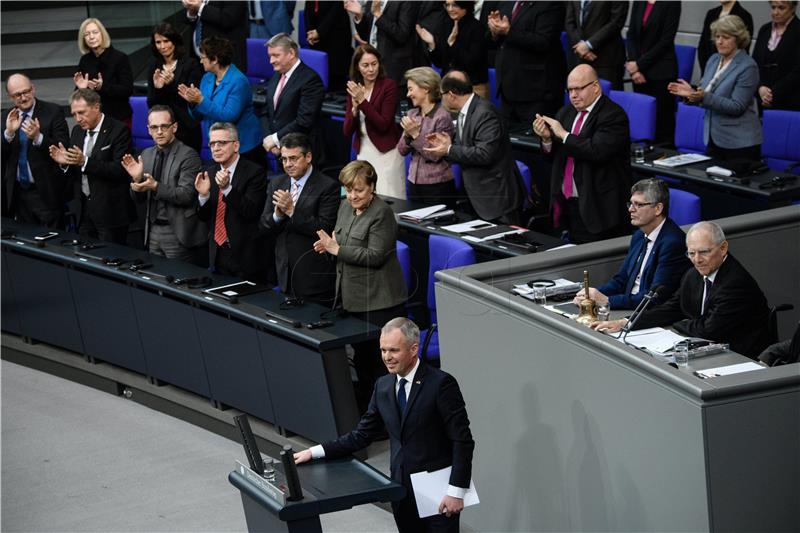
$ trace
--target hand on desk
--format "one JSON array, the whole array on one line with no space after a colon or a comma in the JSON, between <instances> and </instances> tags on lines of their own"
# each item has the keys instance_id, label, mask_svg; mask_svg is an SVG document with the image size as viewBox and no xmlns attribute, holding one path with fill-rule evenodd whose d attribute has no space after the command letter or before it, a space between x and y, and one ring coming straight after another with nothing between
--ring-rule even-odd
<instances>
[{"instance_id":1,"label":"hand on desk","mask_svg":"<svg viewBox=\"0 0 800 533\"><path fill-rule=\"evenodd\" d=\"M614 333L619 331L627 324L628 320L627 318L622 318L624 319L605 321L598 321L591 324L590 327L595 330L600 332L607 333Z\"/></svg>"},{"instance_id":2,"label":"hand on desk","mask_svg":"<svg viewBox=\"0 0 800 533\"><path fill-rule=\"evenodd\" d=\"M310 449L306 449L299 452L296 452L293 456L295 464L299 464L307 462L312 459L312 455Z\"/></svg>"},{"instance_id":3,"label":"hand on desk","mask_svg":"<svg viewBox=\"0 0 800 533\"><path fill-rule=\"evenodd\" d=\"M609 300L608 297L595 288L591 287L589 289L589 298L595 301L599 305L607 305ZM580 289L575 295L573 302L576 305L580 305L581 301L585 298L585 289Z\"/></svg>"}]
</instances>

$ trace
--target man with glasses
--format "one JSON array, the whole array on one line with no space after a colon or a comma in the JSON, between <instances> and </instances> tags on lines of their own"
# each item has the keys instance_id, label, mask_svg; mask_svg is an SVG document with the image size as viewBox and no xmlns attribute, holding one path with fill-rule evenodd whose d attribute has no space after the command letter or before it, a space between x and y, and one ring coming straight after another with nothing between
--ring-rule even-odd
<instances>
[{"instance_id":1,"label":"man with glasses","mask_svg":"<svg viewBox=\"0 0 800 533\"><path fill-rule=\"evenodd\" d=\"M728 243L720 226L713 222L699 222L691 227L686 237L687 256L694 266L684 274L679 289L669 300L644 312L633 329L641 329L659 326L671 326L680 334L729 344L732 350L755 359L770 342L769 329L769 310L765 296L754 279L746 270L728 251ZM619 331L627 322L627 318L613 321L599 322L591 326L596 329L609 332Z\"/></svg>"},{"instance_id":2,"label":"man with glasses","mask_svg":"<svg viewBox=\"0 0 800 533\"><path fill-rule=\"evenodd\" d=\"M313 253L313 245L318 239L317 231L322 230L329 234L333 233L340 202L340 187L338 182L323 174L312 165L313 158L310 139L302 133L291 133L281 138L281 158L285 174L271 178L268 188L267 198L261 218L261 227L275 238L275 261L278 281L282 292L290 297L328 304L332 304L335 288L335 263L328 254Z\"/></svg>"},{"instance_id":3,"label":"man with glasses","mask_svg":"<svg viewBox=\"0 0 800 533\"><path fill-rule=\"evenodd\" d=\"M619 271L606 283L598 288L590 288L589 296L599 304L610 305L611 309L635 309L648 291L660 286L664 287L658 295L659 301L665 301L676 291L683 275L690 266L686 256L685 233L669 216L669 189L663 181L651 178L639 181L632 186L630 200L627 204L631 225L639 229L632 236L628 253ZM574 302L577 306L584 296L583 288L575 296Z\"/></svg>"},{"instance_id":4,"label":"man with glasses","mask_svg":"<svg viewBox=\"0 0 800 533\"><path fill-rule=\"evenodd\" d=\"M266 199L266 175L259 166L239 155L238 131L233 123L218 123L211 125L209 133L209 144L214 164L205 171L198 173L195 180L195 188L198 194L199 218L209 224L209 264L215 272L255 281L265 281L265 256L263 240L259 234L258 222Z\"/></svg>"},{"instance_id":5,"label":"man with glasses","mask_svg":"<svg viewBox=\"0 0 800 533\"><path fill-rule=\"evenodd\" d=\"M2 210L4 216L15 216L18 220L51 228L58 228L61 223L69 182L48 154L48 147L54 143L68 144L69 132L62 110L58 105L37 99L34 83L25 75L18 73L10 76L7 81L7 94L14 104L13 108L4 112L2 122L5 126L2 143L3 178L5 195Z\"/></svg>"},{"instance_id":6,"label":"man with glasses","mask_svg":"<svg viewBox=\"0 0 800 533\"><path fill-rule=\"evenodd\" d=\"M570 104L560 109L554 118L537 114L533 124L533 132L540 137L543 151L553 155L551 182L551 197L554 228L563 230L562 238L577 244L606 239L622 235L627 231L625 205L631 181L629 120L625 111L603 94L595 71L591 66L583 64L572 70L567 82Z\"/></svg>"},{"instance_id":7,"label":"man with glasses","mask_svg":"<svg viewBox=\"0 0 800 533\"><path fill-rule=\"evenodd\" d=\"M148 131L156 145L145 149L137 159L126 153L121 163L133 180L130 186L137 201L146 203L144 243L151 253L188 262L199 262L198 249L207 243L209 229L196 217L197 199L194 183L195 177L201 169L201 161L197 153L175 137L178 126L170 106L155 105L148 112Z\"/></svg>"}]
</instances>

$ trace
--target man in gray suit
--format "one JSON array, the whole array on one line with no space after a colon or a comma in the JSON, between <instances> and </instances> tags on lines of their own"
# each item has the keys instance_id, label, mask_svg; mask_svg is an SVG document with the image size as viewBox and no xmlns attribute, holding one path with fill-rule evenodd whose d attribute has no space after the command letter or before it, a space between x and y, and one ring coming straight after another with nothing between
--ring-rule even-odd
<instances>
[{"instance_id":1,"label":"man in gray suit","mask_svg":"<svg viewBox=\"0 0 800 533\"><path fill-rule=\"evenodd\" d=\"M451 163L458 163L461 167L464 184L469 201L478 216L487 221L495 221L507 224L518 224L523 196L522 178L512 156L512 149L506 127L492 104L473 93L471 82L465 72L453 70L444 77L441 84L442 102L449 111L458 113L455 140L445 133L432 133L426 139L428 146L423 150L431 156L444 157Z\"/></svg>"},{"instance_id":2,"label":"man in gray suit","mask_svg":"<svg viewBox=\"0 0 800 533\"><path fill-rule=\"evenodd\" d=\"M201 161L197 153L175 137L178 126L172 111L168 106L155 105L148 112L148 130L155 143L153 147L147 148L137 159L126 153L121 163L133 180L130 186L137 201L146 202L145 243L151 253L195 263L201 253L205 254L208 231L206 224L199 220L196 213L197 196L194 185L195 176L201 171Z\"/></svg>"}]
</instances>

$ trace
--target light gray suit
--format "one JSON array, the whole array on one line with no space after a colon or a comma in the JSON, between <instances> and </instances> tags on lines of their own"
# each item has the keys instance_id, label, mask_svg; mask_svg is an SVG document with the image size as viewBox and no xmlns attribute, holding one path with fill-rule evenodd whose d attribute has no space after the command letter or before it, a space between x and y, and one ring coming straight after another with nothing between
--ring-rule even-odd
<instances>
[{"instance_id":1,"label":"light gray suit","mask_svg":"<svg viewBox=\"0 0 800 533\"><path fill-rule=\"evenodd\" d=\"M708 145L709 135L720 148L733 149L749 147L762 144L762 130L755 98L759 82L759 73L757 63L741 49L734 57L715 83L711 91L706 91L701 105L705 108L704 127L704 142ZM705 88L714 76L721 59L720 54L714 54L708 60L700 87Z\"/></svg>"}]
</instances>

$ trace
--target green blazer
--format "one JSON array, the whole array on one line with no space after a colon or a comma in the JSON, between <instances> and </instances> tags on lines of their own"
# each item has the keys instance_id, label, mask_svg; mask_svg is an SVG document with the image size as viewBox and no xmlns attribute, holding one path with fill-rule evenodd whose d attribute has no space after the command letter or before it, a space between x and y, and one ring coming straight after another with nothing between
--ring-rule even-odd
<instances>
[{"instance_id":1,"label":"green blazer","mask_svg":"<svg viewBox=\"0 0 800 533\"><path fill-rule=\"evenodd\" d=\"M396 252L397 224L393 211L383 200L376 196L368 208L359 216L355 216L355 211L346 199L341 203L335 228L335 235L340 247L337 262L336 297L346 311L357 312L374 311L399 305L406 300L406 289L401 269Z\"/></svg>"}]
</instances>

